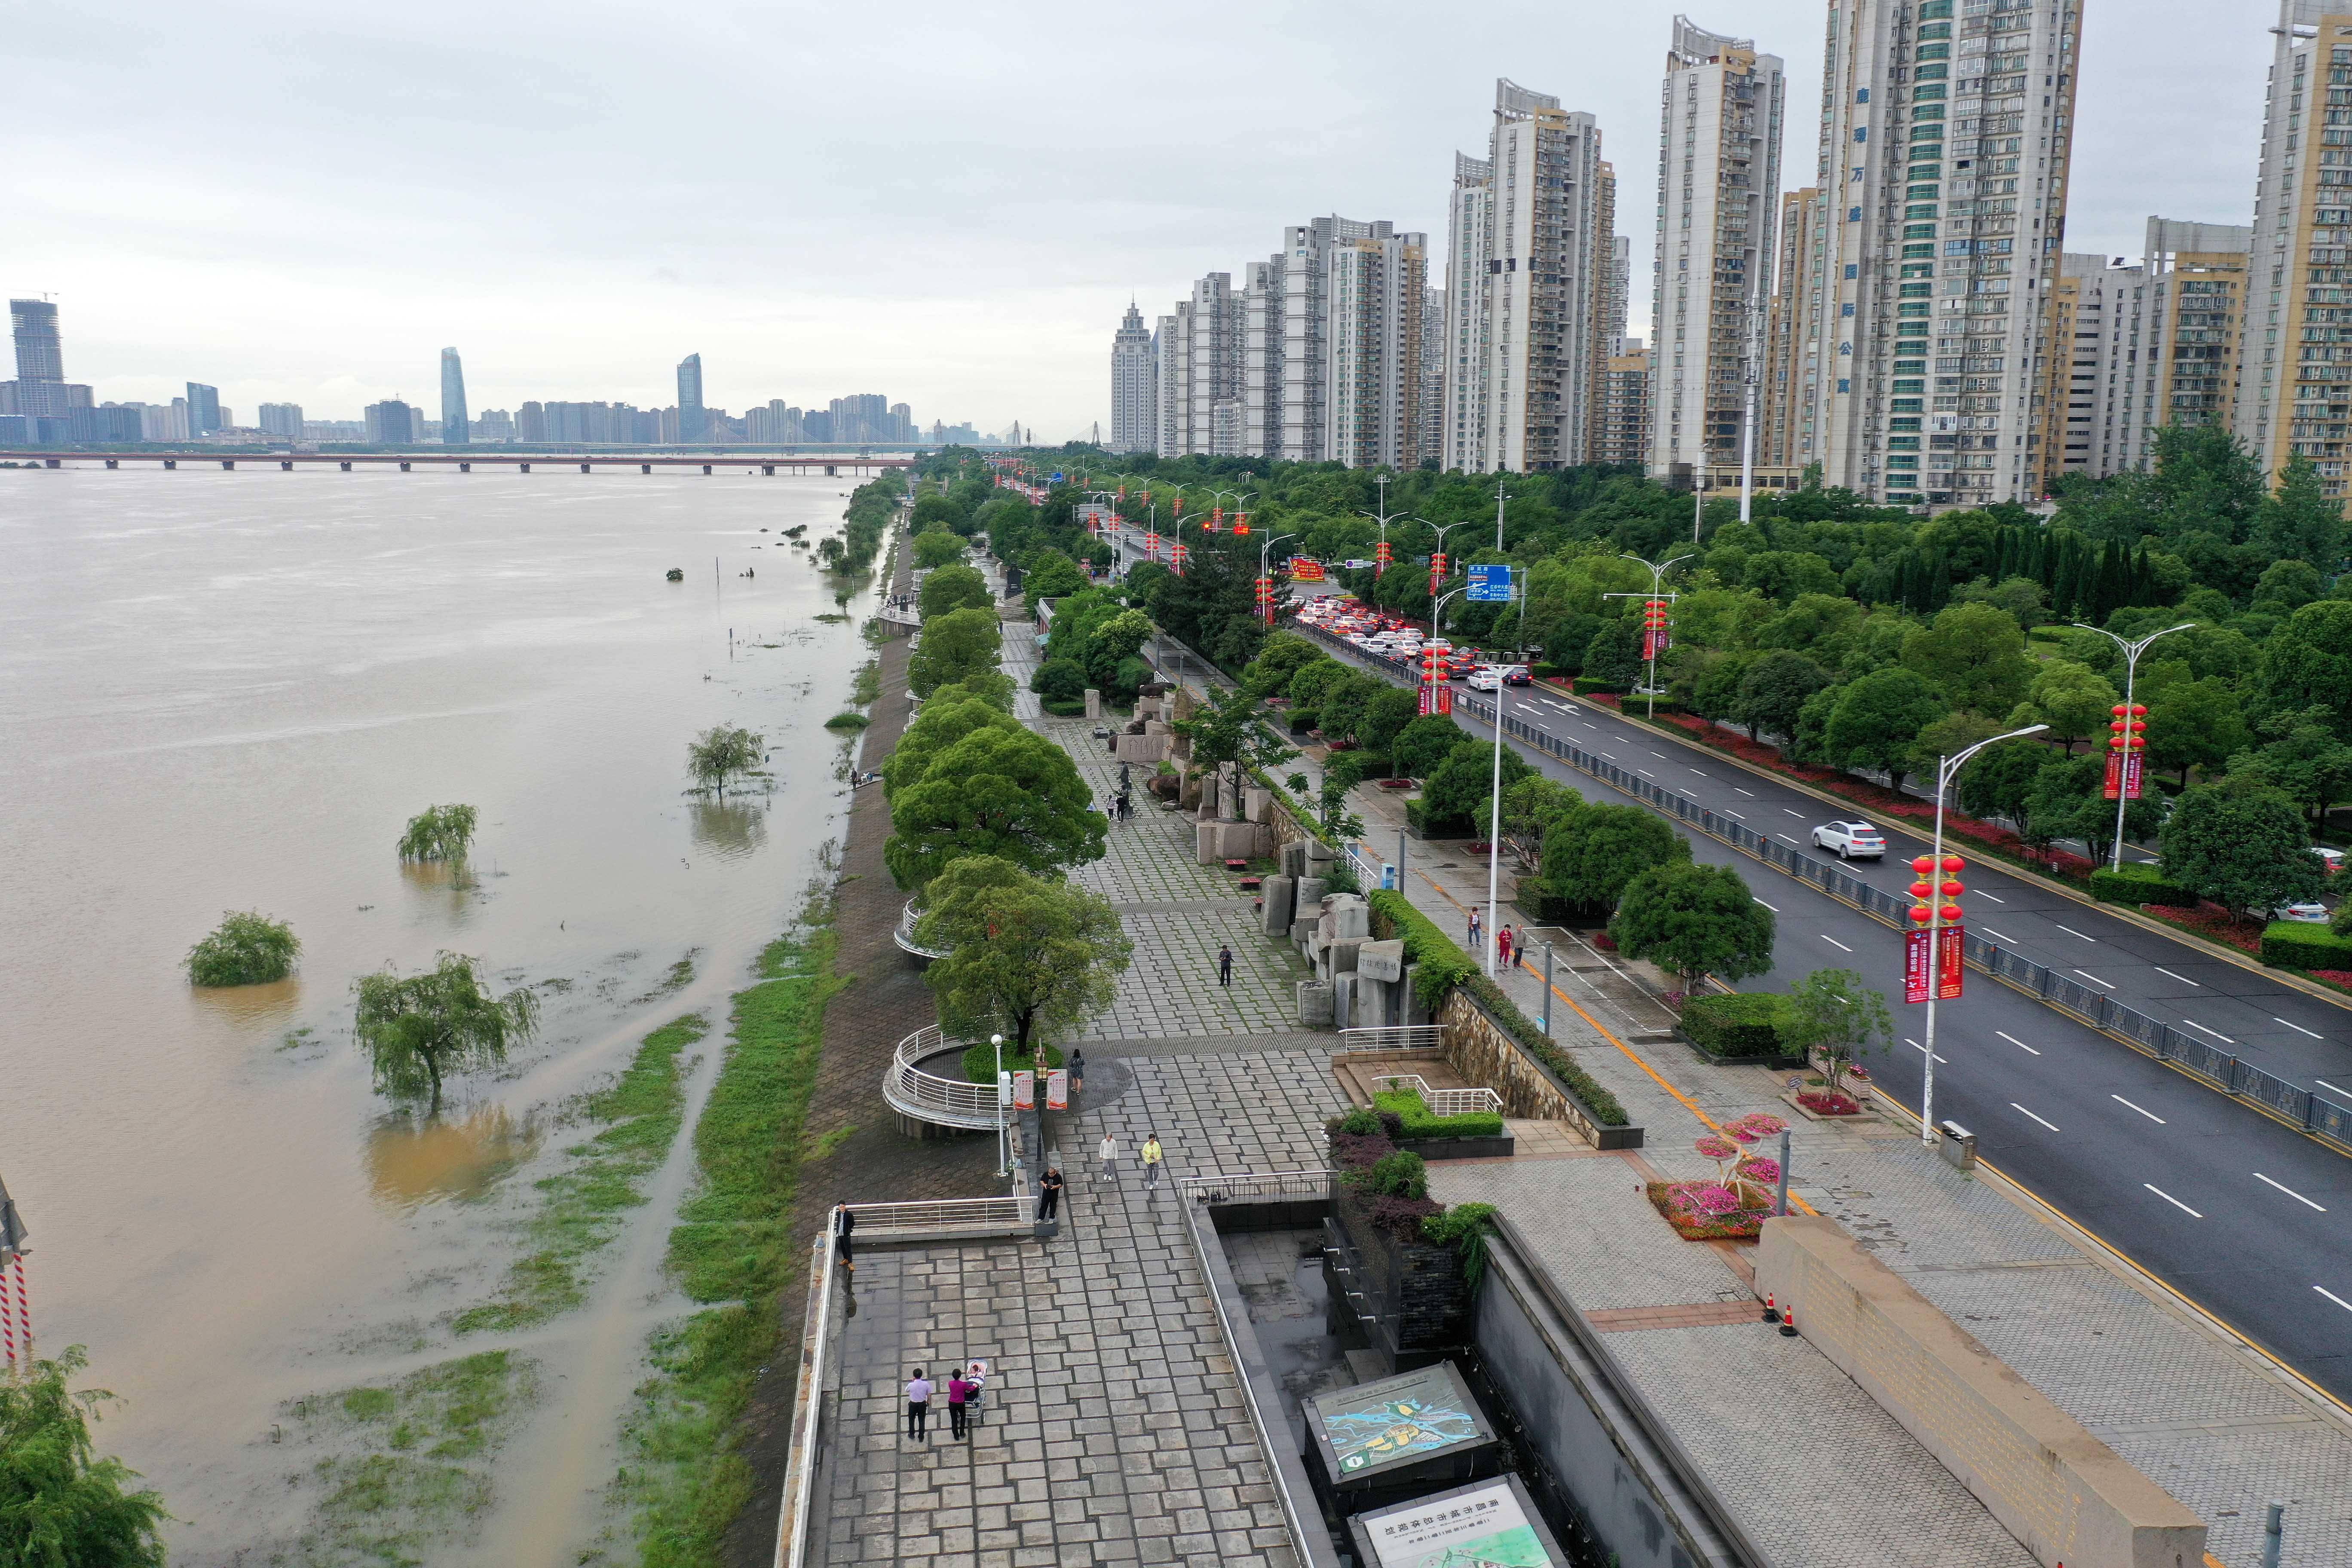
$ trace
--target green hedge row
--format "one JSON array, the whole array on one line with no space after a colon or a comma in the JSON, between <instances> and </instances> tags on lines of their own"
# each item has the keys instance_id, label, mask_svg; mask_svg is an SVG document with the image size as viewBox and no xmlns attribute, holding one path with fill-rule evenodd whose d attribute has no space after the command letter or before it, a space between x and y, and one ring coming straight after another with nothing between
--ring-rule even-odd
<instances>
[{"instance_id":1,"label":"green hedge row","mask_svg":"<svg viewBox=\"0 0 2352 1568\"><path fill-rule=\"evenodd\" d=\"M2091 873L2088 884L2090 892L2098 900L2124 904L2151 904L2193 908L2200 902L2197 895L2184 886L2170 881L2151 868L2137 867L2121 870L2097 869Z\"/></svg>"},{"instance_id":2,"label":"green hedge row","mask_svg":"<svg viewBox=\"0 0 2352 1568\"><path fill-rule=\"evenodd\" d=\"M1788 1010L1787 998L1772 993L1734 993L1690 998L1682 1016L1682 1031L1695 1047L1715 1057L1725 1058L1774 1058L1786 1054L1780 1041L1780 1026Z\"/></svg>"},{"instance_id":3,"label":"green hedge row","mask_svg":"<svg viewBox=\"0 0 2352 1568\"><path fill-rule=\"evenodd\" d=\"M1467 992L1523 1048L1563 1083L1601 1126L1628 1126L1630 1118L1612 1094L1555 1046L1481 971L1479 964L1397 890L1377 889L1367 895L1377 934L1381 940L1402 940L1407 963L1420 965L1414 992L1433 1017L1441 1008L1446 992L1458 986Z\"/></svg>"},{"instance_id":4,"label":"green hedge row","mask_svg":"<svg viewBox=\"0 0 2352 1568\"><path fill-rule=\"evenodd\" d=\"M1398 1115L1402 1125L1402 1136L1409 1140L1499 1137L1504 1130L1502 1116L1492 1112L1475 1112L1442 1116L1433 1113L1419 1093L1411 1089L1374 1093L1374 1109Z\"/></svg>"},{"instance_id":5,"label":"green hedge row","mask_svg":"<svg viewBox=\"0 0 2352 1568\"><path fill-rule=\"evenodd\" d=\"M2305 969L2352 970L2352 939L2336 935L2327 926L2307 922L2281 921L2271 923L2263 933L2259 955L2263 963L2283 967Z\"/></svg>"}]
</instances>

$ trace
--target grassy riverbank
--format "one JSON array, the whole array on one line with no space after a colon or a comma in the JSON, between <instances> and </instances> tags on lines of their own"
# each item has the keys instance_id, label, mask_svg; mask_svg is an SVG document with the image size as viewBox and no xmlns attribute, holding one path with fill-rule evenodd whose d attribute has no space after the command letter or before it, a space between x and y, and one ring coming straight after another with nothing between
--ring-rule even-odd
<instances>
[{"instance_id":1,"label":"grassy riverbank","mask_svg":"<svg viewBox=\"0 0 2352 1568\"><path fill-rule=\"evenodd\" d=\"M688 1295L707 1308L656 1332L648 1349L652 1368L623 1434L624 1461L613 1489L647 1568L698 1568L718 1562L722 1534L751 1495L752 1474L732 1435L762 1373L782 1352L780 1294L797 1271L789 1218L802 1164L804 1119L814 1080L825 1004L847 981L835 973L836 942L829 910L814 902L801 926L767 947L755 968L756 983L733 997L728 1055L693 1135L700 1182L669 1236L668 1268Z\"/></svg>"}]
</instances>

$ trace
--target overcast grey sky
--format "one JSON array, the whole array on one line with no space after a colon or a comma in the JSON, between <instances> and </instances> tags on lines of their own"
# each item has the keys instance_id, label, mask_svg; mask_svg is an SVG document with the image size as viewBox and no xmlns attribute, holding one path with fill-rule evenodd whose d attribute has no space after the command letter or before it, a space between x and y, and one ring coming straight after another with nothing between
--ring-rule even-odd
<instances>
[{"instance_id":1,"label":"overcast grey sky","mask_svg":"<svg viewBox=\"0 0 2352 1568\"><path fill-rule=\"evenodd\" d=\"M11 100L0 160L0 290L58 298L69 374L110 399L168 400L189 379L215 383L244 422L260 400L300 401L314 417L355 417L362 404L397 392L436 412L437 350L460 347L476 410L537 397L672 402L671 366L698 350L710 402L730 408L880 390L929 420L1023 421L1056 440L1108 417L1108 341L1131 293L1153 315L1206 270L1234 270L1276 248L1281 226L1329 211L1440 233L1454 151L1481 151L1498 74L1597 114L1620 180L1619 225L1646 277L1659 73L1675 5L1660 0L1454 5L1204 1L1185 6L908 2L881 5L407 0L400 5L128 1L107 6L0 0ZM2147 216L2247 222L2273 9L2259 0L2088 0L2068 248L2137 258ZM1787 60L1792 90L1783 187L1812 179L1824 0L1746 0L1691 13Z\"/></svg>"}]
</instances>

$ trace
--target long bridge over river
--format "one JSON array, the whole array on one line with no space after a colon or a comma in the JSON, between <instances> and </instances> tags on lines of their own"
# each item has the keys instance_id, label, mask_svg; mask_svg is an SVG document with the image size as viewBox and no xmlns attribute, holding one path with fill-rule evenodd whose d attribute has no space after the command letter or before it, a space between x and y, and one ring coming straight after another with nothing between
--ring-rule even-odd
<instances>
[{"instance_id":1,"label":"long bridge over river","mask_svg":"<svg viewBox=\"0 0 2352 1568\"><path fill-rule=\"evenodd\" d=\"M478 467L514 468L522 472L574 468L581 473L634 468L646 475L659 469L698 468L706 475L726 470L773 476L780 470L835 477L845 474L862 476L912 467L913 458L835 454L791 458L771 454L721 455L646 455L604 453L507 453L488 449L467 451L358 453L265 452L191 449L129 452L68 450L0 451L0 461L54 468L97 465L111 470L129 465L155 464L165 469L216 464L222 469L275 465L283 471L335 464L341 471L395 465L403 473L419 468L470 471Z\"/></svg>"}]
</instances>

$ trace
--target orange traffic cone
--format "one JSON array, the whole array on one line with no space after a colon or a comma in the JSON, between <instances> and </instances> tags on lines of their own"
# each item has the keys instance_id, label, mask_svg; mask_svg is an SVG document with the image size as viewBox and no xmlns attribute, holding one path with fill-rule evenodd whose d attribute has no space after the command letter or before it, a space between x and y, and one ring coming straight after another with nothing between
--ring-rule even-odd
<instances>
[{"instance_id":1,"label":"orange traffic cone","mask_svg":"<svg viewBox=\"0 0 2352 1568\"><path fill-rule=\"evenodd\" d=\"M1771 1293L1768 1292L1762 1321L1769 1323L1778 1323L1782 1316L1778 1309Z\"/></svg>"},{"instance_id":2,"label":"orange traffic cone","mask_svg":"<svg viewBox=\"0 0 2352 1568\"><path fill-rule=\"evenodd\" d=\"M1788 1337L1796 1337L1799 1333L1796 1322L1793 1306L1788 1309L1784 1309L1781 1325L1779 1331L1781 1335Z\"/></svg>"}]
</instances>

